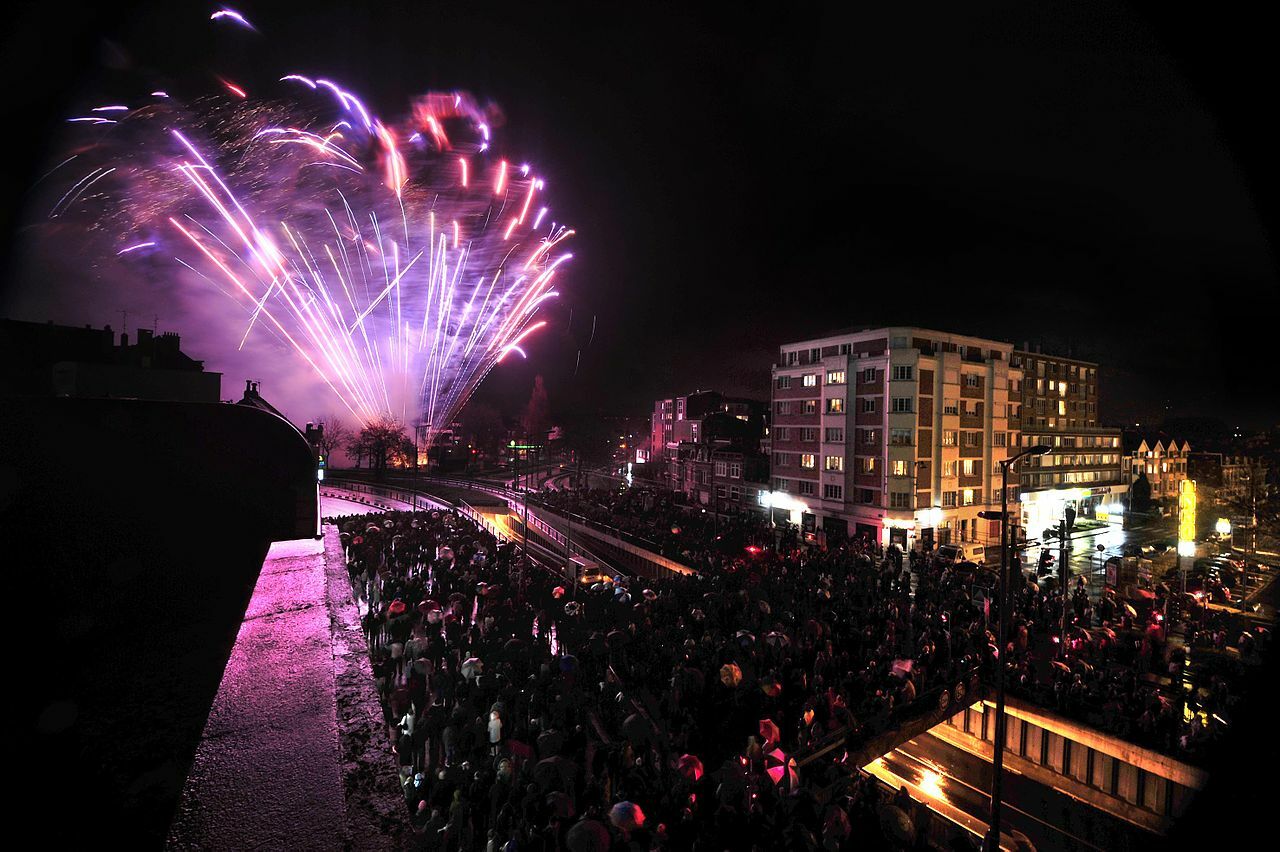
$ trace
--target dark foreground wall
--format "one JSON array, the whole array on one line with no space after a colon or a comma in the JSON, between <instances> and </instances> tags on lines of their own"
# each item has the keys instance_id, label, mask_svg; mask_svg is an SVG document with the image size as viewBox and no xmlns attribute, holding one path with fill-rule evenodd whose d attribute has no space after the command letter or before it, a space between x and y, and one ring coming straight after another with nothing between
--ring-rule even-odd
<instances>
[{"instance_id":1,"label":"dark foreground wall","mask_svg":"<svg viewBox=\"0 0 1280 852\"><path fill-rule=\"evenodd\" d=\"M9 625L9 733L17 746L10 774L21 785L14 809L49 842L62 846L78 841L156 849L162 841L269 543L317 533L315 467L307 443L291 424L262 410L233 405L114 400L0 398L0 522L8 581Z\"/></svg>"}]
</instances>

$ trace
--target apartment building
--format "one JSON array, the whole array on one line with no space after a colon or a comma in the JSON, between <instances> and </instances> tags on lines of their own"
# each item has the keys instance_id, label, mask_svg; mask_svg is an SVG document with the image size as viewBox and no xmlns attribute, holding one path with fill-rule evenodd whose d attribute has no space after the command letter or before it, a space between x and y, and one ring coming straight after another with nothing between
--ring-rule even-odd
<instances>
[{"instance_id":1,"label":"apartment building","mask_svg":"<svg viewBox=\"0 0 1280 852\"><path fill-rule=\"evenodd\" d=\"M844 332L783 345L772 371L772 492L761 496L787 511L806 533L830 542L853 536L908 548L954 542L988 545L999 541L999 523L978 518L979 511L1000 507L1000 461L1018 450L1022 371L1011 363L1013 344L915 327L891 327ZM1012 511L1018 504L1011 482Z\"/></svg>"},{"instance_id":2,"label":"apartment building","mask_svg":"<svg viewBox=\"0 0 1280 852\"><path fill-rule=\"evenodd\" d=\"M767 457L762 455L761 444L768 431L767 405L760 401L726 396L714 391L699 391L685 396L656 400L651 418L650 462L659 465L657 482L720 514L733 514L760 510L759 493L767 488Z\"/></svg>"},{"instance_id":3,"label":"apartment building","mask_svg":"<svg viewBox=\"0 0 1280 852\"><path fill-rule=\"evenodd\" d=\"M1143 474L1151 485L1151 499L1167 509L1176 507L1180 482L1188 477L1188 460L1191 450L1189 442L1163 434L1145 434L1135 431L1125 430L1124 443L1125 454L1122 460L1123 473L1127 488Z\"/></svg>"},{"instance_id":4,"label":"apartment building","mask_svg":"<svg viewBox=\"0 0 1280 852\"><path fill-rule=\"evenodd\" d=\"M1020 423L1022 448L1045 444L1053 449L1044 456L1029 457L1019 463L1020 500L1025 528L1029 536L1038 536L1044 528L1055 526L1068 505L1081 517L1100 518L1112 515L1129 486L1122 473L1122 430L1099 425L1099 371L1097 363L1044 353L1027 345L1012 354L1012 365L1023 370Z\"/></svg>"}]
</instances>

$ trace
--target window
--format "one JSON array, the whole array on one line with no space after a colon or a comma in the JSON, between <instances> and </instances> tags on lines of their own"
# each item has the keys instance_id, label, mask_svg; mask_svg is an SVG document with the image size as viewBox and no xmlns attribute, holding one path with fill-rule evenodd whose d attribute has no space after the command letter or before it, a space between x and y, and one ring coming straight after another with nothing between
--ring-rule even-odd
<instances>
[{"instance_id":1,"label":"window","mask_svg":"<svg viewBox=\"0 0 1280 852\"><path fill-rule=\"evenodd\" d=\"M774 463L775 467L790 467L792 462L791 460L794 455L795 454L782 452L774 452Z\"/></svg>"},{"instance_id":2,"label":"window","mask_svg":"<svg viewBox=\"0 0 1280 852\"><path fill-rule=\"evenodd\" d=\"M1005 447L1007 444L1007 432L994 432L993 435L992 446L997 447Z\"/></svg>"},{"instance_id":3,"label":"window","mask_svg":"<svg viewBox=\"0 0 1280 852\"><path fill-rule=\"evenodd\" d=\"M907 475L907 461L899 459L891 460L891 475L900 477Z\"/></svg>"},{"instance_id":4,"label":"window","mask_svg":"<svg viewBox=\"0 0 1280 852\"><path fill-rule=\"evenodd\" d=\"M954 478L957 474L957 461L953 460L943 462L943 472L942 474L944 478Z\"/></svg>"},{"instance_id":5,"label":"window","mask_svg":"<svg viewBox=\"0 0 1280 852\"><path fill-rule=\"evenodd\" d=\"M783 375L777 377L776 387L779 389L789 389L791 385L791 376Z\"/></svg>"},{"instance_id":6,"label":"window","mask_svg":"<svg viewBox=\"0 0 1280 852\"><path fill-rule=\"evenodd\" d=\"M851 354L851 344L845 343L839 345L839 354L843 355L847 355Z\"/></svg>"},{"instance_id":7,"label":"window","mask_svg":"<svg viewBox=\"0 0 1280 852\"><path fill-rule=\"evenodd\" d=\"M974 475L974 459L964 459L961 464L962 475L969 477Z\"/></svg>"},{"instance_id":8,"label":"window","mask_svg":"<svg viewBox=\"0 0 1280 852\"><path fill-rule=\"evenodd\" d=\"M968 506L973 505L975 493L973 489L963 489L963 505Z\"/></svg>"},{"instance_id":9,"label":"window","mask_svg":"<svg viewBox=\"0 0 1280 852\"><path fill-rule=\"evenodd\" d=\"M823 488L823 498L829 500L842 500L843 487L839 485L826 484Z\"/></svg>"},{"instance_id":10,"label":"window","mask_svg":"<svg viewBox=\"0 0 1280 852\"><path fill-rule=\"evenodd\" d=\"M891 339L891 348L899 349L902 348L906 348L907 344L907 338L904 336L893 336Z\"/></svg>"},{"instance_id":11,"label":"window","mask_svg":"<svg viewBox=\"0 0 1280 852\"><path fill-rule=\"evenodd\" d=\"M873 445L877 444L879 439L878 430L872 429L862 429L862 443L865 445Z\"/></svg>"},{"instance_id":12,"label":"window","mask_svg":"<svg viewBox=\"0 0 1280 852\"><path fill-rule=\"evenodd\" d=\"M829 414L838 414L844 412L844 399L842 398L836 397L827 399L827 405L826 412Z\"/></svg>"},{"instance_id":13,"label":"window","mask_svg":"<svg viewBox=\"0 0 1280 852\"><path fill-rule=\"evenodd\" d=\"M813 414L817 412L817 401L811 399L802 401L801 412L803 414Z\"/></svg>"},{"instance_id":14,"label":"window","mask_svg":"<svg viewBox=\"0 0 1280 852\"><path fill-rule=\"evenodd\" d=\"M846 373L843 369L836 371L828 371L826 379L828 385L829 384L842 385L846 383Z\"/></svg>"},{"instance_id":15,"label":"window","mask_svg":"<svg viewBox=\"0 0 1280 852\"><path fill-rule=\"evenodd\" d=\"M874 383L876 380L876 369L873 367L862 369L860 376L860 381L864 383Z\"/></svg>"},{"instance_id":16,"label":"window","mask_svg":"<svg viewBox=\"0 0 1280 852\"><path fill-rule=\"evenodd\" d=\"M807 469L814 469L816 466L816 454L805 453L800 455L800 467Z\"/></svg>"},{"instance_id":17,"label":"window","mask_svg":"<svg viewBox=\"0 0 1280 852\"><path fill-rule=\"evenodd\" d=\"M957 492L953 491L947 491L943 493L943 507L957 507Z\"/></svg>"},{"instance_id":18,"label":"window","mask_svg":"<svg viewBox=\"0 0 1280 852\"><path fill-rule=\"evenodd\" d=\"M794 366L798 363L799 355L798 351L785 352L785 361L788 366Z\"/></svg>"},{"instance_id":19,"label":"window","mask_svg":"<svg viewBox=\"0 0 1280 852\"><path fill-rule=\"evenodd\" d=\"M824 466L825 470L835 472L844 471L844 457L840 455L825 455Z\"/></svg>"},{"instance_id":20,"label":"window","mask_svg":"<svg viewBox=\"0 0 1280 852\"><path fill-rule=\"evenodd\" d=\"M973 448L981 446L981 433L977 431L965 431L961 433L962 442L961 446Z\"/></svg>"},{"instance_id":21,"label":"window","mask_svg":"<svg viewBox=\"0 0 1280 852\"><path fill-rule=\"evenodd\" d=\"M1066 414L1066 404L1064 400L1058 400L1058 415L1061 416Z\"/></svg>"},{"instance_id":22,"label":"window","mask_svg":"<svg viewBox=\"0 0 1280 852\"><path fill-rule=\"evenodd\" d=\"M802 383L804 387L817 387L817 374L804 374L802 378Z\"/></svg>"},{"instance_id":23,"label":"window","mask_svg":"<svg viewBox=\"0 0 1280 852\"><path fill-rule=\"evenodd\" d=\"M865 397L861 399L861 411L864 413L874 413L876 409L876 399L872 397Z\"/></svg>"},{"instance_id":24,"label":"window","mask_svg":"<svg viewBox=\"0 0 1280 852\"><path fill-rule=\"evenodd\" d=\"M715 475L721 477L727 476L728 469L727 462L719 460L715 462Z\"/></svg>"},{"instance_id":25,"label":"window","mask_svg":"<svg viewBox=\"0 0 1280 852\"><path fill-rule=\"evenodd\" d=\"M907 509L911 508L911 494L906 492L890 492L890 508L903 509Z\"/></svg>"},{"instance_id":26,"label":"window","mask_svg":"<svg viewBox=\"0 0 1280 852\"><path fill-rule=\"evenodd\" d=\"M944 430L942 438L942 446L957 446L957 431L953 430Z\"/></svg>"},{"instance_id":27,"label":"window","mask_svg":"<svg viewBox=\"0 0 1280 852\"><path fill-rule=\"evenodd\" d=\"M780 442L790 441L790 437L791 427L774 427L772 431L774 439Z\"/></svg>"},{"instance_id":28,"label":"window","mask_svg":"<svg viewBox=\"0 0 1280 852\"><path fill-rule=\"evenodd\" d=\"M734 485L736 486L730 486L729 495L731 501L740 501L741 497L741 487Z\"/></svg>"},{"instance_id":29,"label":"window","mask_svg":"<svg viewBox=\"0 0 1280 852\"><path fill-rule=\"evenodd\" d=\"M730 462L728 466L728 476L731 478L741 478L742 474L742 462Z\"/></svg>"},{"instance_id":30,"label":"window","mask_svg":"<svg viewBox=\"0 0 1280 852\"><path fill-rule=\"evenodd\" d=\"M774 490L785 492L789 491L790 480L782 478L774 478Z\"/></svg>"},{"instance_id":31,"label":"window","mask_svg":"<svg viewBox=\"0 0 1280 852\"><path fill-rule=\"evenodd\" d=\"M965 373L963 376L964 386L972 388L976 388L981 386L981 378L978 374L970 373Z\"/></svg>"},{"instance_id":32,"label":"window","mask_svg":"<svg viewBox=\"0 0 1280 852\"><path fill-rule=\"evenodd\" d=\"M801 495L813 496L816 492L815 483L807 480L799 480L797 483L797 492Z\"/></svg>"},{"instance_id":33,"label":"window","mask_svg":"<svg viewBox=\"0 0 1280 852\"><path fill-rule=\"evenodd\" d=\"M959 411L957 402L944 402L943 411L944 415L954 416L958 414Z\"/></svg>"},{"instance_id":34,"label":"window","mask_svg":"<svg viewBox=\"0 0 1280 852\"><path fill-rule=\"evenodd\" d=\"M894 428L890 430L890 441L893 445L902 446L909 446L913 444L912 435L912 430L909 428Z\"/></svg>"},{"instance_id":35,"label":"window","mask_svg":"<svg viewBox=\"0 0 1280 852\"><path fill-rule=\"evenodd\" d=\"M800 429L800 440L804 442L813 442L818 440L818 430L814 427L805 427Z\"/></svg>"},{"instance_id":36,"label":"window","mask_svg":"<svg viewBox=\"0 0 1280 852\"><path fill-rule=\"evenodd\" d=\"M895 365L893 368L892 377L894 381L911 381L914 377L914 368L910 365Z\"/></svg>"},{"instance_id":37,"label":"window","mask_svg":"<svg viewBox=\"0 0 1280 852\"><path fill-rule=\"evenodd\" d=\"M844 443L844 428L827 428L825 431L825 441L833 443Z\"/></svg>"},{"instance_id":38,"label":"window","mask_svg":"<svg viewBox=\"0 0 1280 852\"><path fill-rule=\"evenodd\" d=\"M861 473L866 474L873 474L876 469L876 458L872 457L865 457L861 459Z\"/></svg>"},{"instance_id":39,"label":"window","mask_svg":"<svg viewBox=\"0 0 1280 852\"><path fill-rule=\"evenodd\" d=\"M910 413L912 410L912 405L913 399L910 397L896 397L892 399L892 411L898 413Z\"/></svg>"},{"instance_id":40,"label":"window","mask_svg":"<svg viewBox=\"0 0 1280 852\"><path fill-rule=\"evenodd\" d=\"M727 489L723 486L716 486L716 492L717 498L721 499L725 499L727 496Z\"/></svg>"},{"instance_id":41,"label":"window","mask_svg":"<svg viewBox=\"0 0 1280 852\"><path fill-rule=\"evenodd\" d=\"M790 401L780 401L776 403L776 413L781 416L791 415L792 411Z\"/></svg>"},{"instance_id":42,"label":"window","mask_svg":"<svg viewBox=\"0 0 1280 852\"><path fill-rule=\"evenodd\" d=\"M864 504L871 504L874 500L873 491L869 489L859 489L858 494L858 502Z\"/></svg>"}]
</instances>

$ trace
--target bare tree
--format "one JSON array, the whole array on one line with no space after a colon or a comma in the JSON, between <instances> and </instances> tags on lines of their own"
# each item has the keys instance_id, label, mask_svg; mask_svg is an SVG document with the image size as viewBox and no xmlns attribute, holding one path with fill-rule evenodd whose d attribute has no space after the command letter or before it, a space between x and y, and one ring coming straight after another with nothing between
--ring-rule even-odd
<instances>
[{"instance_id":1,"label":"bare tree","mask_svg":"<svg viewBox=\"0 0 1280 852\"><path fill-rule=\"evenodd\" d=\"M381 478L388 466L398 466L403 467L411 465L415 454L413 441L407 434L403 425L389 417L383 417L364 426L349 442L347 446L348 453L357 460L357 467L360 459L367 457L376 478Z\"/></svg>"},{"instance_id":2,"label":"bare tree","mask_svg":"<svg viewBox=\"0 0 1280 852\"><path fill-rule=\"evenodd\" d=\"M335 416L329 415L318 421L319 425L323 427L321 437L316 441L317 447L325 456L332 468L332 455L335 450L341 448L345 450L354 436L353 430L346 423Z\"/></svg>"}]
</instances>

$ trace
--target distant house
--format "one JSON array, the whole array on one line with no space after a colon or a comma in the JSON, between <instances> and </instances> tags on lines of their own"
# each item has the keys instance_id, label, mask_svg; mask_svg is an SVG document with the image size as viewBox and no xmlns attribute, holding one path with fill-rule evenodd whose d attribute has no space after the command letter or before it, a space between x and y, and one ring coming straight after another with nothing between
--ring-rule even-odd
<instances>
[{"instance_id":1,"label":"distant house","mask_svg":"<svg viewBox=\"0 0 1280 852\"><path fill-rule=\"evenodd\" d=\"M1127 430L1124 434L1124 456L1122 460L1122 471L1125 479L1130 485L1144 473L1151 486L1151 499L1167 507L1176 503L1180 481L1188 478L1188 459L1192 449L1188 442L1162 433L1145 434Z\"/></svg>"}]
</instances>

